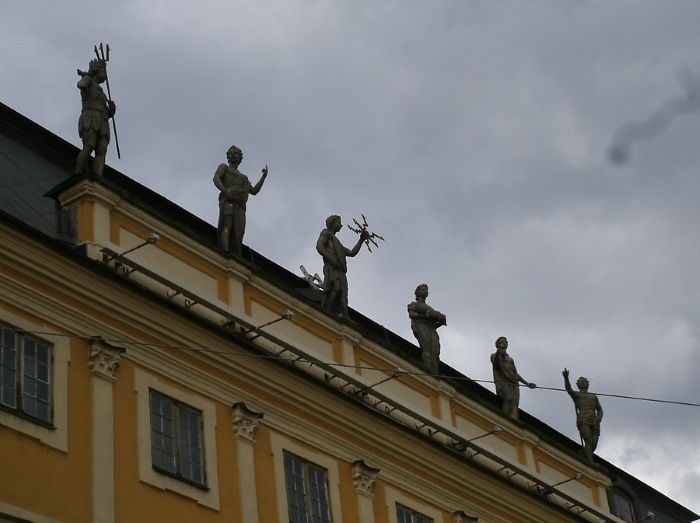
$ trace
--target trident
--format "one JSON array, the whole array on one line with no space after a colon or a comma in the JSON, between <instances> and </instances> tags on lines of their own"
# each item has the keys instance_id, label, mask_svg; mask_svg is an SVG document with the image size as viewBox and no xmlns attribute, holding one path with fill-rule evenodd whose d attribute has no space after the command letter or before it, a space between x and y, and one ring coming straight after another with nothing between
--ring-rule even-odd
<instances>
[{"instance_id":1,"label":"trident","mask_svg":"<svg viewBox=\"0 0 700 523\"><path fill-rule=\"evenodd\" d=\"M361 214L363 221L362 225L355 219L352 220L358 228L354 228L349 225L346 226L355 233L360 234L367 231L368 225L366 218L363 213ZM370 246L370 242L376 247L378 248L379 244L373 239L376 238L384 241L383 237L372 232L371 232L365 241L366 246L367 245L369 252L373 252Z\"/></svg>"},{"instance_id":2,"label":"trident","mask_svg":"<svg viewBox=\"0 0 700 523\"><path fill-rule=\"evenodd\" d=\"M97 45L94 46L94 52L98 60L102 60L105 63L109 61L110 48L108 43L104 48L102 43L100 43L99 48L99 54ZM114 134L115 142L118 158L121 159L116 126L114 115L112 117L112 125ZM109 80L105 69L106 83L108 94L108 100L112 102ZM104 53L106 48L106 54Z\"/></svg>"}]
</instances>

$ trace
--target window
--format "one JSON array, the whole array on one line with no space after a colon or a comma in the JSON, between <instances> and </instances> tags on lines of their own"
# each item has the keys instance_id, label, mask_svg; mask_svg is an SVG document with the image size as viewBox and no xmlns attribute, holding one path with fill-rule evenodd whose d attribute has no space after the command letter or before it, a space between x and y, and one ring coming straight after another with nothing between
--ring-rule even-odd
<instances>
[{"instance_id":1,"label":"window","mask_svg":"<svg viewBox=\"0 0 700 523\"><path fill-rule=\"evenodd\" d=\"M611 513L623 520L631 523L635 521L635 512L632 498L622 490L618 488L612 488L609 492L609 497Z\"/></svg>"},{"instance_id":2,"label":"window","mask_svg":"<svg viewBox=\"0 0 700 523\"><path fill-rule=\"evenodd\" d=\"M285 479L290 523L331 523L331 518L328 483L328 474L327 470L312 463L287 452L284 452L284 461Z\"/></svg>"},{"instance_id":3,"label":"window","mask_svg":"<svg viewBox=\"0 0 700 523\"><path fill-rule=\"evenodd\" d=\"M201 487L206 485L204 469L202 427L202 412L151 390L150 395L151 441L151 454L153 468L159 471L189 482Z\"/></svg>"},{"instance_id":4,"label":"window","mask_svg":"<svg viewBox=\"0 0 700 523\"><path fill-rule=\"evenodd\" d=\"M396 505L397 513L397 519L398 523L433 523L432 519L426 516L408 508L399 504Z\"/></svg>"},{"instance_id":5,"label":"window","mask_svg":"<svg viewBox=\"0 0 700 523\"><path fill-rule=\"evenodd\" d=\"M51 370L52 352L52 345L46 342L4 324L0 323L0 406L35 420L48 424L52 424Z\"/></svg>"}]
</instances>

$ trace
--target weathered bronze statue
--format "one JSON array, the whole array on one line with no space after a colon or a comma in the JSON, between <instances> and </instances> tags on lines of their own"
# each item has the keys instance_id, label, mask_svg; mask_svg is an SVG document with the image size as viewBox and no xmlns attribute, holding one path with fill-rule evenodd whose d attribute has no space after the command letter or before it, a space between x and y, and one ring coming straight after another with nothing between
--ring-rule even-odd
<instances>
[{"instance_id":1,"label":"weathered bronze statue","mask_svg":"<svg viewBox=\"0 0 700 523\"><path fill-rule=\"evenodd\" d=\"M429 372L436 373L438 372L440 360L440 343L437 329L446 324L446 316L425 303L429 293L427 284L419 284L415 290L415 301L407 305L409 318L411 319L411 329L418 342L422 352L422 357L423 365Z\"/></svg>"},{"instance_id":2,"label":"weathered bronze statue","mask_svg":"<svg viewBox=\"0 0 700 523\"><path fill-rule=\"evenodd\" d=\"M110 139L109 118L113 117L116 111L116 106L114 102L108 99L100 85L107 80L106 60L100 59L91 60L88 72L77 70L78 74L81 78L76 85L80 90L82 102L82 110L79 121L79 135L83 143L83 147L77 158L75 173L80 174L86 172L91 154L94 150L94 160L92 166L92 171L99 176L103 174L106 158L107 149Z\"/></svg>"},{"instance_id":3,"label":"weathered bronze statue","mask_svg":"<svg viewBox=\"0 0 700 523\"><path fill-rule=\"evenodd\" d=\"M588 392L589 382L585 377L581 377L576 381L579 391L574 391L571 386L569 378L569 371L565 368L562 373L566 390L571 397L575 406L577 418L576 423L583 445L584 458L591 464L593 461L593 454L597 446L600 434L600 425L603 418L603 410L598 398L594 393Z\"/></svg>"},{"instance_id":4,"label":"weathered bronze statue","mask_svg":"<svg viewBox=\"0 0 700 523\"><path fill-rule=\"evenodd\" d=\"M520 394L519 383L522 383L530 388L536 388L536 384L527 381L518 373L513 360L507 353L508 341L505 337L499 337L495 343L497 351L491 355L490 359L493 367L493 376L497 394L502 400L502 408L504 413L513 419L518 419Z\"/></svg>"},{"instance_id":5,"label":"weathered bronze statue","mask_svg":"<svg viewBox=\"0 0 700 523\"><path fill-rule=\"evenodd\" d=\"M262 177L254 187L247 176L239 172L238 168L243 158L241 149L232 145L227 152L228 165L222 163L216 170L213 181L220 192L219 199L219 206L220 210L217 234L219 246L228 254L232 252L240 258L241 254L246 222L246 205L249 195L255 195L259 193L268 174L268 169L266 165L262 170Z\"/></svg>"},{"instance_id":6,"label":"weathered bronze statue","mask_svg":"<svg viewBox=\"0 0 700 523\"><path fill-rule=\"evenodd\" d=\"M320 234L316 246L317 251L323 258L324 264L323 273L324 271L323 296L322 305L325 309L339 317L349 319L348 304L347 257L353 257L357 255L363 243L371 236L367 230L362 231L355 246L351 249L345 248L335 234L343 228L340 216L332 215L326 219L326 227Z\"/></svg>"}]
</instances>

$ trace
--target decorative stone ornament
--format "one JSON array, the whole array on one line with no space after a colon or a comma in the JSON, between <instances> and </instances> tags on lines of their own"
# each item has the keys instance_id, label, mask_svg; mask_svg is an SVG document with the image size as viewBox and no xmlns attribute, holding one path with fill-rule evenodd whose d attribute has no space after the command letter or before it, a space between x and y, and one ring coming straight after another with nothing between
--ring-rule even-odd
<instances>
[{"instance_id":1,"label":"decorative stone ornament","mask_svg":"<svg viewBox=\"0 0 700 523\"><path fill-rule=\"evenodd\" d=\"M110 381L115 381L115 374L120 362L121 356L125 351L125 349L110 345L100 338L91 338L90 343L88 359L88 366L91 373L101 377Z\"/></svg>"},{"instance_id":2,"label":"decorative stone ornament","mask_svg":"<svg viewBox=\"0 0 700 523\"><path fill-rule=\"evenodd\" d=\"M381 471L379 469L368 466L363 460L356 460L352 466L352 472L353 484L357 493L373 498L374 496L373 490L377 475Z\"/></svg>"},{"instance_id":3,"label":"decorative stone ornament","mask_svg":"<svg viewBox=\"0 0 700 523\"><path fill-rule=\"evenodd\" d=\"M263 417L263 413L256 412L250 409L242 402L238 402L233 405L232 410L232 426L235 437L254 443L254 435L257 430L259 422Z\"/></svg>"}]
</instances>

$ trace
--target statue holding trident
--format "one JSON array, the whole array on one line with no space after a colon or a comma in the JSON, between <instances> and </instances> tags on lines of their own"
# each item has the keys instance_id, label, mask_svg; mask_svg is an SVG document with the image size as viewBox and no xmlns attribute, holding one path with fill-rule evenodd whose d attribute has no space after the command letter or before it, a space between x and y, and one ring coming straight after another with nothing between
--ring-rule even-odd
<instances>
[{"instance_id":1,"label":"statue holding trident","mask_svg":"<svg viewBox=\"0 0 700 523\"><path fill-rule=\"evenodd\" d=\"M359 234L358 240L352 249L345 248L335 234L342 229L342 222L339 215L331 215L326 220L326 227L320 234L316 246L317 252L322 256L324 263L323 271L324 277L322 307L338 317L349 319L348 302L347 257L353 257L358 254L363 242L368 242L374 235L367 230L366 223L357 230Z\"/></svg>"},{"instance_id":2,"label":"statue holding trident","mask_svg":"<svg viewBox=\"0 0 700 523\"><path fill-rule=\"evenodd\" d=\"M94 49L96 58L90 62L88 72L77 70L78 75L82 78L76 83L81 92L82 109L79 121L79 135L83 143L83 147L77 157L75 173L80 175L88 170L88 164L92 153L94 150L94 160L92 166L92 172L99 176L103 174L106 158L107 149L110 139L109 119L111 118L114 130L115 142L117 146L118 158L120 155L114 117L116 110L116 104L111 100L111 96L107 74L107 63L109 59L109 44L105 48L100 44L100 56L96 45ZM100 84L107 82L108 96L106 96Z\"/></svg>"},{"instance_id":3,"label":"statue holding trident","mask_svg":"<svg viewBox=\"0 0 700 523\"><path fill-rule=\"evenodd\" d=\"M579 391L574 391L571 386L569 378L569 371L565 368L562 373L564 380L566 390L574 402L577 418L577 426L583 445L583 451L585 459L590 463L593 463L593 454L597 446L600 434L600 425L603 418L603 409L596 394L588 392L589 382L587 378L581 377L576 381Z\"/></svg>"}]
</instances>

